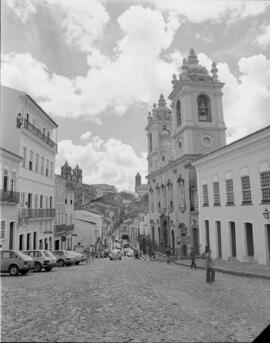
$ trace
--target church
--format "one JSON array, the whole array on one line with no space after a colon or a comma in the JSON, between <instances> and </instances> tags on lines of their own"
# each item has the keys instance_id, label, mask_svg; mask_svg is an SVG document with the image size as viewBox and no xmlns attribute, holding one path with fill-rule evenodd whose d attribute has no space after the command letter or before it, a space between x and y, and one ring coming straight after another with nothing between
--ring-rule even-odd
<instances>
[{"instance_id":1,"label":"church","mask_svg":"<svg viewBox=\"0 0 270 343\"><path fill-rule=\"evenodd\" d=\"M178 253L182 256L188 256L191 247L195 248L198 254L205 248L200 246L199 229L197 183L196 170L192 163L196 159L222 147L226 145L225 133L226 129L223 116L222 95L222 89L225 84L218 80L218 71L214 62L210 73L205 67L201 66L193 49L191 49L188 58L183 60L179 76L173 75L172 90L168 97L171 102L170 108L167 106L164 96L160 95L158 103L153 105L153 109L148 115L148 122L146 128L148 143L148 169L150 233L152 241L158 250L165 251L170 248L174 254Z\"/></svg>"}]
</instances>

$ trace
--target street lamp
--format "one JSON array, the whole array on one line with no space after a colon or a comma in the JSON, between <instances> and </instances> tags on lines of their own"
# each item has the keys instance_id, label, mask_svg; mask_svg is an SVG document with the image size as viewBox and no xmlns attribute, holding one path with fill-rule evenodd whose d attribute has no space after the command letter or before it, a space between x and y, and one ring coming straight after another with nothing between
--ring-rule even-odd
<instances>
[{"instance_id":1,"label":"street lamp","mask_svg":"<svg viewBox=\"0 0 270 343\"><path fill-rule=\"evenodd\" d=\"M266 207L263 213L264 218L270 223L270 212Z\"/></svg>"}]
</instances>

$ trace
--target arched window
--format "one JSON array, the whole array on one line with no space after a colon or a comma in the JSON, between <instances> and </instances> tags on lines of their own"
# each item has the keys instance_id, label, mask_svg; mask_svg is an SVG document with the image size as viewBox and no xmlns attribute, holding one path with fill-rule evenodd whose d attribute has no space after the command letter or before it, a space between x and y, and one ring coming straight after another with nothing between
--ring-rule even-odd
<instances>
[{"instance_id":1,"label":"arched window","mask_svg":"<svg viewBox=\"0 0 270 343\"><path fill-rule=\"evenodd\" d=\"M199 121L202 121L211 122L211 103L210 98L206 95L203 94L199 95L197 99L198 109Z\"/></svg>"},{"instance_id":2,"label":"arched window","mask_svg":"<svg viewBox=\"0 0 270 343\"><path fill-rule=\"evenodd\" d=\"M152 151L152 133L150 133L149 136L149 150Z\"/></svg>"},{"instance_id":3,"label":"arched window","mask_svg":"<svg viewBox=\"0 0 270 343\"><path fill-rule=\"evenodd\" d=\"M177 126L178 128L181 124L181 105L179 100L178 99L176 106L176 118Z\"/></svg>"}]
</instances>

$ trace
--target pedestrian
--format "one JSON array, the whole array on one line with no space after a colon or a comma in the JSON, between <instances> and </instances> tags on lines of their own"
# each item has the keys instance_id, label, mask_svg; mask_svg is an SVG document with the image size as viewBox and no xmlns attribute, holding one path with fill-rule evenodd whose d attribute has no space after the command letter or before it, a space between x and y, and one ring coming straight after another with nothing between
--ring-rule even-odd
<instances>
[{"instance_id":1,"label":"pedestrian","mask_svg":"<svg viewBox=\"0 0 270 343\"><path fill-rule=\"evenodd\" d=\"M90 263L90 257L91 259L90 252L89 246L86 250L86 254L87 262Z\"/></svg>"},{"instance_id":2,"label":"pedestrian","mask_svg":"<svg viewBox=\"0 0 270 343\"><path fill-rule=\"evenodd\" d=\"M95 253L94 249L92 249L91 254L92 259L94 262L95 257Z\"/></svg>"},{"instance_id":3,"label":"pedestrian","mask_svg":"<svg viewBox=\"0 0 270 343\"><path fill-rule=\"evenodd\" d=\"M169 248L166 252L167 258L167 264L170 264L170 255L171 253Z\"/></svg>"},{"instance_id":4,"label":"pedestrian","mask_svg":"<svg viewBox=\"0 0 270 343\"><path fill-rule=\"evenodd\" d=\"M211 249L208 248L206 254L205 253L206 261L206 282L209 283L215 282L215 275L214 264L213 260L211 256Z\"/></svg>"},{"instance_id":5,"label":"pedestrian","mask_svg":"<svg viewBox=\"0 0 270 343\"><path fill-rule=\"evenodd\" d=\"M191 269L193 268L197 269L195 261L196 253L194 248L191 248L190 256L191 260Z\"/></svg>"}]
</instances>

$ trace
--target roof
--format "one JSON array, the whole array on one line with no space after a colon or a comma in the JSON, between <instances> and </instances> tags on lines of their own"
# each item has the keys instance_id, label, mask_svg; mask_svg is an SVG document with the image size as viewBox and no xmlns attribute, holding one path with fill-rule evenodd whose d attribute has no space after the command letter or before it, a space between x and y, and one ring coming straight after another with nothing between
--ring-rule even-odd
<instances>
[{"instance_id":1,"label":"roof","mask_svg":"<svg viewBox=\"0 0 270 343\"><path fill-rule=\"evenodd\" d=\"M24 159L22 157L12 152L1 147L0 146L0 150L1 150L17 158L21 160Z\"/></svg>"}]
</instances>

